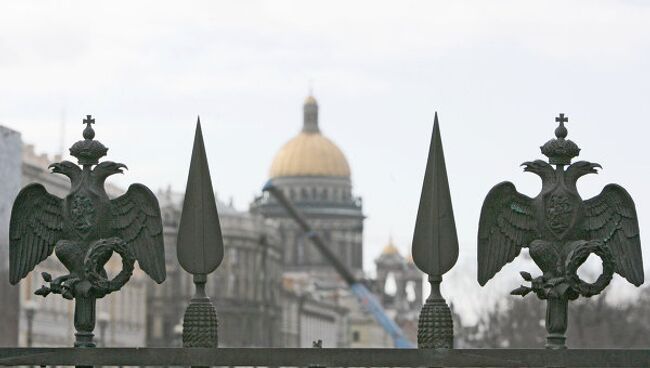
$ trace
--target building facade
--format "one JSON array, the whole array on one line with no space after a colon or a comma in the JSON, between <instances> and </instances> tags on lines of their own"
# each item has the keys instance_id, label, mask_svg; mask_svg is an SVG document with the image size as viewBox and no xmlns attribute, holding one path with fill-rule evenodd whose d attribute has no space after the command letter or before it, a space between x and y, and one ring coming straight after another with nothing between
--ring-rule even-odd
<instances>
[{"instance_id":1,"label":"building facade","mask_svg":"<svg viewBox=\"0 0 650 368\"><path fill-rule=\"evenodd\" d=\"M17 286L10 286L9 279L9 222L13 200L20 190L22 182L22 141L19 133L0 125L0 174L2 178L0 182L0 311L0 326L3 326L3 332L0 336L0 346L16 346L18 342L19 320L20 316L19 305L19 291Z\"/></svg>"},{"instance_id":2,"label":"building facade","mask_svg":"<svg viewBox=\"0 0 650 368\"><path fill-rule=\"evenodd\" d=\"M282 253L282 240L277 222L249 212L239 211L217 199L217 203L224 245L224 259L218 269L207 277L206 292L216 306L219 323L219 347L298 347L311 346L312 337L320 336L328 347L345 347L347 334L343 333L347 322L347 310L338 305L317 297L305 280L297 279L283 272ZM150 282L147 292L147 346L177 346L181 345L182 318L189 301L194 292L192 276L181 269L176 259L176 240L184 195L167 190L158 192L164 228L167 263L167 279L161 286Z\"/></svg>"},{"instance_id":3,"label":"building facade","mask_svg":"<svg viewBox=\"0 0 650 368\"><path fill-rule=\"evenodd\" d=\"M283 313L281 332L284 339L284 347L311 347L315 342L326 348L340 348L349 346L348 332L349 328L349 310L335 298L328 298L316 291L313 281L309 276L303 273L286 273L283 277L282 289Z\"/></svg>"},{"instance_id":4,"label":"building facade","mask_svg":"<svg viewBox=\"0 0 650 368\"><path fill-rule=\"evenodd\" d=\"M225 252L223 262L216 271L208 276L206 291L215 304L219 318L219 344L224 347L233 346L266 347L283 346L282 338L277 335L281 325L281 304L280 299L281 267L280 239L276 227L264 218L246 212L236 211L232 206L217 201ZM158 192L164 228L167 263L167 281L160 285L151 284L147 292L147 303L149 307L147 330L147 346L172 346L180 344L179 330L184 312L194 292L194 286L191 275L182 270L176 258L176 239L184 195L167 190Z\"/></svg>"}]
</instances>

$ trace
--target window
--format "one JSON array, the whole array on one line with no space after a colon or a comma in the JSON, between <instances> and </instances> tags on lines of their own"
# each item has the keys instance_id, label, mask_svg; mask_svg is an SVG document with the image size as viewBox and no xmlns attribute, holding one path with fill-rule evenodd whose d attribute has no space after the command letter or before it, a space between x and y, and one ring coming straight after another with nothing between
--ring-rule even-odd
<instances>
[{"instance_id":1,"label":"window","mask_svg":"<svg viewBox=\"0 0 650 368\"><path fill-rule=\"evenodd\" d=\"M389 272L386 278L386 280L384 284L384 293L387 295L391 296L395 296L397 293L397 285L396 278L393 272Z\"/></svg>"}]
</instances>

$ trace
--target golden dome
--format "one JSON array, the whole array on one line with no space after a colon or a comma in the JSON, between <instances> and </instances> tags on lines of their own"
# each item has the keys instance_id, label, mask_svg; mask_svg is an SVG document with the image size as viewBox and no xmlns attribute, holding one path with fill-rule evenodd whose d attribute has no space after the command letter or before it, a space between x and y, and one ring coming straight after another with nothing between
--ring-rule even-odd
<instances>
[{"instance_id":1,"label":"golden dome","mask_svg":"<svg viewBox=\"0 0 650 368\"><path fill-rule=\"evenodd\" d=\"M398 255L400 254L398 249L397 249L393 243L392 239L390 239L388 244L384 247L382 251L382 255L392 255L396 254Z\"/></svg>"},{"instance_id":2,"label":"golden dome","mask_svg":"<svg viewBox=\"0 0 650 368\"><path fill-rule=\"evenodd\" d=\"M318 124L318 105L314 97L311 93L306 99L303 108L303 127L302 132L285 144L276 155L271 166L270 173L270 178L296 176L307 176L350 177L350 168L344 155L338 147L330 140L321 134Z\"/></svg>"},{"instance_id":3,"label":"golden dome","mask_svg":"<svg viewBox=\"0 0 650 368\"><path fill-rule=\"evenodd\" d=\"M317 102L314 96L310 94L305 100L304 103L304 105L317 105Z\"/></svg>"},{"instance_id":4,"label":"golden dome","mask_svg":"<svg viewBox=\"0 0 650 368\"><path fill-rule=\"evenodd\" d=\"M350 177L350 168L346 158L340 149L330 140L318 132L305 132L303 131L284 145L276 155L271 166L270 173L270 178L293 176L315 176Z\"/></svg>"}]
</instances>

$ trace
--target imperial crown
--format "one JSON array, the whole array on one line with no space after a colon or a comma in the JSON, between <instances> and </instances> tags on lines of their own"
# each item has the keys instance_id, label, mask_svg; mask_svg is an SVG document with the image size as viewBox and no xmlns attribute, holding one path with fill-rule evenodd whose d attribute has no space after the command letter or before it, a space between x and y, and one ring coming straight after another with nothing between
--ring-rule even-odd
<instances>
[{"instance_id":1,"label":"imperial crown","mask_svg":"<svg viewBox=\"0 0 650 368\"><path fill-rule=\"evenodd\" d=\"M579 155L580 149L573 141L565 139L568 133L564 123L568 121L568 119L564 114L560 114L555 120L560 124L555 130L555 134L556 138L548 141L542 146L540 147L543 154L549 158L549 163L556 165L568 165L571 163L571 159Z\"/></svg>"},{"instance_id":2,"label":"imperial crown","mask_svg":"<svg viewBox=\"0 0 650 368\"><path fill-rule=\"evenodd\" d=\"M83 122L87 125L83 132L84 140L77 141L70 149L70 154L78 159L78 165L96 165L101 157L105 156L108 150L102 143L94 139L95 133L91 125L96 121L90 115L87 115Z\"/></svg>"}]
</instances>

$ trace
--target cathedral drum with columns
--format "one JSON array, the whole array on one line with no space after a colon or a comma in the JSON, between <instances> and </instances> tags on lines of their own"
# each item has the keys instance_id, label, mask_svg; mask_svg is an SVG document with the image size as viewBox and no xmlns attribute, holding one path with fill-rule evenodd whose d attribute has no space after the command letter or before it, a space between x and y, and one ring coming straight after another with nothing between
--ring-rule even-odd
<instances>
[{"instance_id":1,"label":"cathedral drum with columns","mask_svg":"<svg viewBox=\"0 0 650 368\"><path fill-rule=\"evenodd\" d=\"M318 118L318 105L316 99L310 95L305 101L303 126L301 132L285 144L276 155L271 165L270 178L309 220L311 225L320 233L334 252L355 273L362 273L362 253L363 215L361 198L353 196L350 167L344 154L333 142L321 133ZM251 210L278 221L284 242L284 250L283 254L285 271L306 272L313 274L333 274L333 270L329 265L285 211L273 198L265 194L255 199L251 206Z\"/></svg>"}]
</instances>

